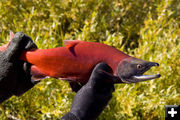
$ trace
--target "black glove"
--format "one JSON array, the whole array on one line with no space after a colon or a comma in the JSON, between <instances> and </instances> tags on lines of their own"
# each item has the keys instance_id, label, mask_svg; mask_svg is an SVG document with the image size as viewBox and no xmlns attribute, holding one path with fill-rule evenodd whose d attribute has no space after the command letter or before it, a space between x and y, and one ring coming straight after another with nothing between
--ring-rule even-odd
<instances>
[{"instance_id":1,"label":"black glove","mask_svg":"<svg viewBox=\"0 0 180 120\"><path fill-rule=\"evenodd\" d=\"M7 99L13 95L17 95L18 96L22 94L34 86L34 84L31 80L30 67L31 66L29 63L19 60L22 51L27 50L36 49L37 47L33 42L31 38L23 33L21 32L19 32L15 34L15 35L7 49L3 52L0 52L0 103Z\"/></svg>"},{"instance_id":2,"label":"black glove","mask_svg":"<svg viewBox=\"0 0 180 120\"><path fill-rule=\"evenodd\" d=\"M108 81L112 79L112 75L109 74L112 73L112 70L107 64L103 63L99 63L94 69L88 82L88 83L81 88L76 95L73 102L70 112L66 114L63 118L60 119L65 120L95 120L103 110L105 108L109 101L112 97L112 93L114 90L114 85L111 83L106 81Z\"/></svg>"}]
</instances>

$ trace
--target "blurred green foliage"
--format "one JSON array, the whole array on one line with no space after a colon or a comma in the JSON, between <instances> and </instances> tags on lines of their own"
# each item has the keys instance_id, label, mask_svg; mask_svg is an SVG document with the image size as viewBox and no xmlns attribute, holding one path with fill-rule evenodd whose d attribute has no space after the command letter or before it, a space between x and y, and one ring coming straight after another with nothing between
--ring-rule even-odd
<instances>
[{"instance_id":1,"label":"blurred green foliage","mask_svg":"<svg viewBox=\"0 0 180 120\"><path fill-rule=\"evenodd\" d=\"M160 67L151 69L147 74L153 74L159 72L162 76L161 78L150 81L135 84L117 85L112 99L109 104L99 117L98 120L125 120L129 119L136 120L142 119L151 120L161 119L164 120L164 105L180 105L180 22L180 2L177 0L114 0L0 0L0 45L7 43L10 29L14 32L22 31L29 35L35 41L39 48L52 48L64 45L63 44L62 40L73 39L77 39L87 41L94 41L103 43L115 47L120 50L135 57L150 61L154 61L160 63ZM13 96L12 98L0 105L0 119L36 120L57 119L61 117L70 110L71 103L75 94L71 92L71 90L66 82L53 79L44 79L32 89L20 97Z\"/></svg>"}]
</instances>

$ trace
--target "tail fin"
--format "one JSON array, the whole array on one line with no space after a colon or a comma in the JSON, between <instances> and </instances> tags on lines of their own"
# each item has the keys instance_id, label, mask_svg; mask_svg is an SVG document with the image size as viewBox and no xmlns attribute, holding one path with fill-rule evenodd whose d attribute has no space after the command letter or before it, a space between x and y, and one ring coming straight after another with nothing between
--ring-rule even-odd
<instances>
[{"instance_id":1,"label":"tail fin","mask_svg":"<svg viewBox=\"0 0 180 120\"><path fill-rule=\"evenodd\" d=\"M12 38L13 40L14 34L11 30L10 32L10 33L9 37L10 35L9 42L11 42Z\"/></svg>"},{"instance_id":2,"label":"tail fin","mask_svg":"<svg viewBox=\"0 0 180 120\"><path fill-rule=\"evenodd\" d=\"M0 51L5 51L8 47L10 43L14 36L14 34L11 30L9 36L9 40L8 44L6 44L2 46L0 46Z\"/></svg>"}]
</instances>

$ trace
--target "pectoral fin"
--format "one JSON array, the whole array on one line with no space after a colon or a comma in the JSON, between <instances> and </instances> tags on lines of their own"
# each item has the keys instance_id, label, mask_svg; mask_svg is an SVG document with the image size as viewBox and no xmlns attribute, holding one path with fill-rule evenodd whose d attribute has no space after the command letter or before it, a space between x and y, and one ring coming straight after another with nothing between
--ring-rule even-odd
<instances>
[{"instance_id":1,"label":"pectoral fin","mask_svg":"<svg viewBox=\"0 0 180 120\"><path fill-rule=\"evenodd\" d=\"M50 77L48 76L47 76L40 71L37 66L33 65L32 64L31 69L32 78L31 78L33 82L37 82L43 79L48 78Z\"/></svg>"}]
</instances>

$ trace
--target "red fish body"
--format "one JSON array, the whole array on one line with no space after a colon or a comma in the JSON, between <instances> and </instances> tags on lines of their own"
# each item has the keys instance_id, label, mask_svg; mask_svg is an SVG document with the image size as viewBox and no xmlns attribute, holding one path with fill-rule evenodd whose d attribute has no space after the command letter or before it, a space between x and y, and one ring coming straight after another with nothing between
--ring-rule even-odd
<instances>
[{"instance_id":1,"label":"red fish body","mask_svg":"<svg viewBox=\"0 0 180 120\"><path fill-rule=\"evenodd\" d=\"M116 75L116 73L117 67L120 61L126 58L129 58L130 56L112 47L108 46L107 45L95 42L87 42L75 40L73 41L69 41L67 42L65 47L61 47L49 49L41 49L33 51L28 51L23 53L20 59L23 60L27 61L32 64L31 70L33 74L36 79L43 77L48 76L55 78L62 78L66 80L74 81L82 83L86 83L92 71L96 64L103 62L107 63L113 70L114 71L114 75Z\"/></svg>"}]
</instances>

